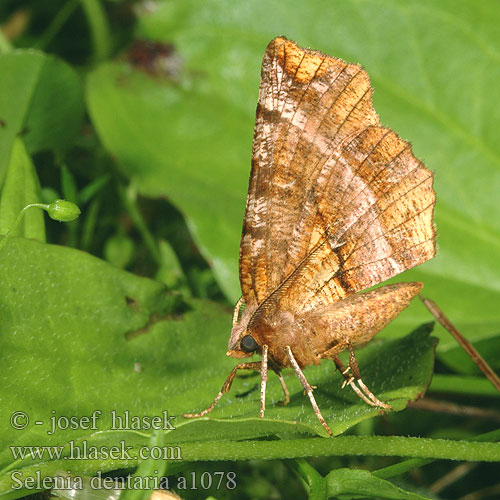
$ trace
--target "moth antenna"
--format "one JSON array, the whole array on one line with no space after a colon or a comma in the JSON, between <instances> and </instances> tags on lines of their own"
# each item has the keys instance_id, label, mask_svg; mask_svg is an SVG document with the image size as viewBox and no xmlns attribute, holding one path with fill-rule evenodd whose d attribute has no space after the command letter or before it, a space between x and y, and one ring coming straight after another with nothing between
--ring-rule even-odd
<instances>
[{"instance_id":1,"label":"moth antenna","mask_svg":"<svg viewBox=\"0 0 500 500\"><path fill-rule=\"evenodd\" d=\"M234 327L237 323L239 319L239 313L240 309L244 302L244 299L242 295L236 304L235 307L233 314L232 326Z\"/></svg>"},{"instance_id":2,"label":"moth antenna","mask_svg":"<svg viewBox=\"0 0 500 500\"><path fill-rule=\"evenodd\" d=\"M285 346L288 356L293 368L297 375L301 383L306 391L309 398L312 406L318 419L330 436L333 436L333 434L323 417L316 402L314 397L312 388L308 382L294 357L290 347L289 346Z\"/></svg>"},{"instance_id":3,"label":"moth antenna","mask_svg":"<svg viewBox=\"0 0 500 500\"><path fill-rule=\"evenodd\" d=\"M260 401L260 412L259 417L264 419L265 407L266 391L266 387L268 375L268 346L263 344L262 349L262 357L260 369L261 380Z\"/></svg>"},{"instance_id":4,"label":"moth antenna","mask_svg":"<svg viewBox=\"0 0 500 500\"><path fill-rule=\"evenodd\" d=\"M208 408L198 413L189 413L181 415L185 418L196 418L201 417L211 412L214 408L225 392L226 394L230 389L235 376L238 370L261 370L261 362L248 362L246 363L241 363L237 365L233 368L228 376L225 381L221 389Z\"/></svg>"}]
</instances>

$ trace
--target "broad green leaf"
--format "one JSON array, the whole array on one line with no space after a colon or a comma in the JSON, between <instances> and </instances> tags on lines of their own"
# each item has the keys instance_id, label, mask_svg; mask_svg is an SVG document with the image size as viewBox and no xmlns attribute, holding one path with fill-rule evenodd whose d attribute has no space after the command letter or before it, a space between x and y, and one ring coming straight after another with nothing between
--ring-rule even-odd
<instances>
[{"instance_id":1,"label":"broad green leaf","mask_svg":"<svg viewBox=\"0 0 500 500\"><path fill-rule=\"evenodd\" d=\"M49 456L35 458L16 456L10 446L57 446L66 457L72 444L105 447L116 446L122 441L136 449L148 445L151 428L142 426L138 430L125 422L125 415L174 417L175 431L165 426L163 440L166 445L182 447L190 443L189 460L204 458L208 447L195 445L210 440L222 443L222 453L228 453L235 441L279 434L284 437L325 435L298 380L290 373L285 375L291 396L291 403L284 408L277 404L282 396L279 381L271 376L268 385L266 419L257 418L259 406L258 374L236 379L232 389L210 416L199 419L183 419L181 413L196 411L208 406L236 361L224 356L232 316L226 308L206 301L181 302L179 296L168 292L162 284L134 276L80 251L13 237L0 251L0 343L1 386L0 421L8 423L15 412L24 412L29 420L26 428L18 429L8 424L0 439L0 492L10 490L10 473L18 468L35 467L48 477L61 469L61 461ZM383 342L373 342L359 353L358 357L364 380L379 397L388 401L397 412L425 391L432 373L434 341L428 337L430 327L424 326L404 338ZM319 387L315 392L319 406L336 435L365 419L380 415L380 410L366 405L349 388L341 389L342 378L331 362L306 370L309 382ZM74 474L93 474L97 471L137 465L137 457L114 460L102 456L95 460L66 460L65 465ZM96 415L94 430L89 423L78 419ZM112 410L122 425L112 428ZM74 417L72 428L67 428L68 417ZM51 427L57 421L63 428Z\"/></svg>"},{"instance_id":2,"label":"broad green leaf","mask_svg":"<svg viewBox=\"0 0 500 500\"><path fill-rule=\"evenodd\" d=\"M15 139L12 150L5 181L0 197L0 234L5 234L12 228L22 209L30 203L40 203L40 189L37 175L30 157L21 139ZM20 224L11 235L16 235L36 239L45 242L44 212L38 208L31 208L26 211Z\"/></svg>"},{"instance_id":3,"label":"broad green leaf","mask_svg":"<svg viewBox=\"0 0 500 500\"><path fill-rule=\"evenodd\" d=\"M183 211L199 247L216 272L221 286L232 299L238 295L235 261L237 257L248 172L242 171L240 159L248 158L251 147L250 140L243 149L238 141L217 159L214 155L205 154L197 159L198 164L192 169L192 153L194 149L209 150L215 137L222 141L237 129L239 137L249 136L251 119L241 121L238 111L228 106L224 99L213 96L210 100L169 84L158 84L143 75L130 74L130 70L123 65L106 64L92 74L89 80L88 104L96 127L106 147L117 156L128 175L137 181L138 189L150 196L160 196L167 194ZM123 80L122 87L115 87L118 80ZM233 264L229 269L228 262Z\"/></svg>"},{"instance_id":4,"label":"broad green leaf","mask_svg":"<svg viewBox=\"0 0 500 500\"><path fill-rule=\"evenodd\" d=\"M500 101L500 37L495 20L499 9L496 0L485 0L479 4L469 0L405 0L290 1L286 6L261 0L253 2L209 0L202 3L190 0L181 2L158 2L156 10L142 17L138 34L173 44L183 63L176 82L136 73L123 63L102 65L87 80L88 101L91 117L106 148L118 159L122 169L147 196L168 196L184 213L198 245L216 273L221 287L233 301L240 295L237 277L238 250L250 164L252 132L262 56L269 39L282 34L302 44L362 65L368 70L375 91L374 100L382 122L413 143L414 152L435 172L436 207L439 253L434 260L402 275L397 280L424 280L424 294L435 300L463 333L473 340L486 339L499 330L500 270L497 257L500 246L500 206L497 201L500 186L500 146L496 135L500 120L500 107L491 104ZM416 302L389 327L386 334L396 336L430 318L424 307ZM455 341L439 327L437 332L442 352L455 347Z\"/></svg>"},{"instance_id":5,"label":"broad green leaf","mask_svg":"<svg viewBox=\"0 0 500 500\"><path fill-rule=\"evenodd\" d=\"M354 469L338 469L329 473L326 478L328 487L328 498L338 498L342 499L355 498L369 498L407 500L428 500L428 498L411 492L406 491L385 480L378 478L367 471Z\"/></svg>"},{"instance_id":6,"label":"broad green leaf","mask_svg":"<svg viewBox=\"0 0 500 500\"><path fill-rule=\"evenodd\" d=\"M30 153L49 149L60 151L67 147L79 131L83 118L84 108L82 87L80 79L76 72L65 63L53 57L34 50L17 50L4 54L0 54L0 124L0 186L4 178L15 137L21 134Z\"/></svg>"}]
</instances>

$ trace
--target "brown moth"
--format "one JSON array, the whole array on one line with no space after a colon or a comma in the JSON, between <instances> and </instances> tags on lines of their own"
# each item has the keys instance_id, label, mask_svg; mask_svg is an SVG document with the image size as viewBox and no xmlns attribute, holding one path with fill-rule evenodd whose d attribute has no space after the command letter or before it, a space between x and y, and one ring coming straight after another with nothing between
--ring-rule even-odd
<instances>
[{"instance_id":1,"label":"brown moth","mask_svg":"<svg viewBox=\"0 0 500 500\"><path fill-rule=\"evenodd\" d=\"M301 369L326 359L333 360L348 385L367 403L373 406L390 409L388 405L377 399L362 381L353 348L370 340L402 311L424 286L418 282L386 285L366 293L359 293L435 256L433 174L412 154L411 146L391 130L382 126L372 104L372 91L367 73L359 66L301 47L281 36L271 41L264 55L254 134L252 165L240 250L239 269L242 296L235 309L227 356L244 358L258 352L263 359L259 362L244 362L235 366L212 404L201 413L184 415L193 418L207 414L230 387L238 369L252 369L261 371L261 394L260 417L264 416L268 366L277 374L288 402L288 391L281 375L282 368L293 368L301 382L323 427L332 434L316 403L312 389ZM337 356L346 349L351 354L346 369Z\"/></svg>"}]
</instances>

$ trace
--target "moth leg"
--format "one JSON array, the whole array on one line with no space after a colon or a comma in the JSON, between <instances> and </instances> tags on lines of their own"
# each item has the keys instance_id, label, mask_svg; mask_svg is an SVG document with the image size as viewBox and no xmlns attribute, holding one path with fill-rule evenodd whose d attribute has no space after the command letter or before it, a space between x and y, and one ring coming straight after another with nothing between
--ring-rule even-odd
<instances>
[{"instance_id":1,"label":"moth leg","mask_svg":"<svg viewBox=\"0 0 500 500\"><path fill-rule=\"evenodd\" d=\"M249 370L260 370L261 366L261 362L249 362L245 363L241 363L235 366L232 370L229 375L226 379L221 389L208 408L198 413L188 414L181 415L185 418L195 418L203 416L207 414L213 410L216 405L223 395L225 393L229 392L233 381L237 371L242 369Z\"/></svg>"},{"instance_id":2,"label":"moth leg","mask_svg":"<svg viewBox=\"0 0 500 500\"><path fill-rule=\"evenodd\" d=\"M353 374L359 386L365 395L373 402L372 406L376 406L388 409L392 409L391 406L379 400L368 388L364 383L361 378L359 367L356 359L353 347L350 343L349 345L349 355L350 353L349 365L352 369Z\"/></svg>"},{"instance_id":3,"label":"moth leg","mask_svg":"<svg viewBox=\"0 0 500 500\"><path fill-rule=\"evenodd\" d=\"M330 436L334 435L324 419L321 413L313 395L313 390L308 382L294 357L290 347L289 346L285 346L288 356L293 368L301 383L306 391L309 398L312 406L318 419Z\"/></svg>"},{"instance_id":4,"label":"moth leg","mask_svg":"<svg viewBox=\"0 0 500 500\"><path fill-rule=\"evenodd\" d=\"M346 369L338 357L334 357L335 364L344 377L344 382L342 386L349 385L360 398L370 406L379 407L387 409L392 409L391 406L379 400L367 387L362 380L359 368L352 345L349 342L348 346L349 350L349 365ZM349 375L349 371L352 371L352 376Z\"/></svg>"},{"instance_id":5,"label":"moth leg","mask_svg":"<svg viewBox=\"0 0 500 500\"><path fill-rule=\"evenodd\" d=\"M259 417L264 418L265 409L266 387L268 375L268 346L263 344L262 349L262 357L260 369L261 380L260 403L260 412Z\"/></svg>"},{"instance_id":6,"label":"moth leg","mask_svg":"<svg viewBox=\"0 0 500 500\"><path fill-rule=\"evenodd\" d=\"M338 370L340 371L344 378L344 383L343 381L342 388L344 388L347 384L351 387L358 396L360 398L366 403L371 406L375 406L373 402L365 395L355 383L355 378L348 373L351 371L351 367L349 366L346 368L338 357L335 357L333 360Z\"/></svg>"},{"instance_id":7,"label":"moth leg","mask_svg":"<svg viewBox=\"0 0 500 500\"><path fill-rule=\"evenodd\" d=\"M239 315L239 311L241 307L244 302L243 295L238 301L235 306L235 308L233 314L232 326L234 327L238 321Z\"/></svg>"},{"instance_id":8,"label":"moth leg","mask_svg":"<svg viewBox=\"0 0 500 500\"><path fill-rule=\"evenodd\" d=\"M282 372L276 369L274 370L280 382L284 395L284 400L277 403L281 406L285 406L289 403L290 399L289 396L289 392L285 382L281 373Z\"/></svg>"}]
</instances>

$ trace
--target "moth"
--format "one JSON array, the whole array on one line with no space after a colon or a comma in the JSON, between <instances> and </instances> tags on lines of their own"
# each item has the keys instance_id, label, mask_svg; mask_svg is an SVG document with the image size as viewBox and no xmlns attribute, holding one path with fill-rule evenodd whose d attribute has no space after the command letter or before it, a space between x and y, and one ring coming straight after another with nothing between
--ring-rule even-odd
<instances>
[{"instance_id":1,"label":"moth","mask_svg":"<svg viewBox=\"0 0 500 500\"><path fill-rule=\"evenodd\" d=\"M372 90L367 73L358 65L301 47L282 36L270 42L264 54L254 133L251 173L240 247L239 269L242 297L235 308L227 355L238 359L260 354L261 362L240 362L234 367L211 405L203 411L185 416L198 417L208 414L229 389L238 369L260 370L260 418L264 417L268 368L278 375L287 403L290 397L280 370L292 367L301 382L319 420L328 433L332 434L315 401L313 390L302 370L307 366L331 359L343 375L345 381L367 404L387 409L392 408L377 398L363 382L353 348L369 341L401 312L424 286L419 282L389 284L367 292L361 292L433 257L436 251L433 217L435 198L432 173L412 154L411 146L390 129L382 126L372 104ZM344 366L338 356L343 351L349 351L349 366Z\"/></svg>"}]
</instances>

